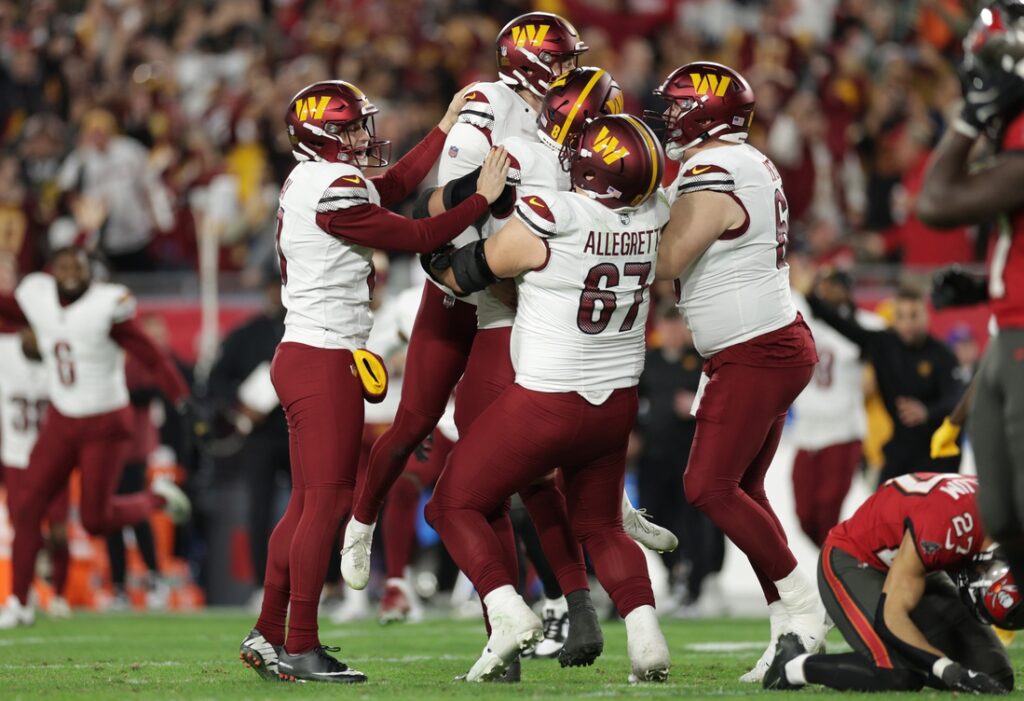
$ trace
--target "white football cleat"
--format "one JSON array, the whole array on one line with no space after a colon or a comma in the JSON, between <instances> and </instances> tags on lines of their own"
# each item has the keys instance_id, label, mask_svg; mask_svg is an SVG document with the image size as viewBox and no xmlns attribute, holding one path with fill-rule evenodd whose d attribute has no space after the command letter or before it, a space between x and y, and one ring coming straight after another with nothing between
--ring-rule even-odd
<instances>
[{"instance_id":1,"label":"white football cleat","mask_svg":"<svg viewBox=\"0 0 1024 701\"><path fill-rule=\"evenodd\" d=\"M47 613L50 618L57 619L70 619L72 614L71 608L67 600L63 597L59 596L55 596L50 601L47 609Z\"/></svg>"},{"instance_id":2,"label":"white football cleat","mask_svg":"<svg viewBox=\"0 0 1024 701\"><path fill-rule=\"evenodd\" d=\"M627 647L631 665L631 672L628 679L631 684L642 682L664 682L668 678L670 666L670 657L668 647L659 624L653 606L645 605L634 610L625 617L627 636Z\"/></svg>"},{"instance_id":3,"label":"white football cleat","mask_svg":"<svg viewBox=\"0 0 1024 701\"><path fill-rule=\"evenodd\" d=\"M789 632L789 619L784 606L780 601L776 601L768 606L770 626L770 644L751 670L740 677L739 681L745 683L762 683L764 677L776 655L778 637L784 633Z\"/></svg>"},{"instance_id":4,"label":"white football cleat","mask_svg":"<svg viewBox=\"0 0 1024 701\"><path fill-rule=\"evenodd\" d=\"M185 523L190 519L192 507L189 498L173 480L167 477L157 477L151 484L150 491L162 497L165 502L163 509L175 524L179 525Z\"/></svg>"},{"instance_id":5,"label":"white football cleat","mask_svg":"<svg viewBox=\"0 0 1024 701\"><path fill-rule=\"evenodd\" d=\"M375 524L363 524L353 517L349 522L346 528L341 555L341 571L343 579L352 589L359 590L365 589L369 581L371 569L371 559L372 543Z\"/></svg>"},{"instance_id":6,"label":"white football cleat","mask_svg":"<svg viewBox=\"0 0 1024 701\"><path fill-rule=\"evenodd\" d=\"M9 596L3 608L0 608L0 630L12 629L21 626L30 626L34 624L35 616L35 612L34 608L31 604L23 606L14 594Z\"/></svg>"},{"instance_id":7,"label":"white football cleat","mask_svg":"<svg viewBox=\"0 0 1024 701\"><path fill-rule=\"evenodd\" d=\"M481 655L466 675L466 682L478 682L493 681L504 675L510 664L520 655L522 651L539 643L544 637L542 622L512 586L506 585L486 595L485 602L491 627L491 634Z\"/></svg>"},{"instance_id":8,"label":"white football cleat","mask_svg":"<svg viewBox=\"0 0 1024 701\"><path fill-rule=\"evenodd\" d=\"M533 656L540 658L549 658L556 657L564 646L569 630L568 604L564 596L554 600L545 599L542 608L544 637L533 650Z\"/></svg>"},{"instance_id":9,"label":"white football cleat","mask_svg":"<svg viewBox=\"0 0 1024 701\"><path fill-rule=\"evenodd\" d=\"M624 491L622 501L622 511L623 529L632 539L650 550L661 553L674 551L678 547L679 541L675 534L667 529L653 523L646 518L646 510L642 509L638 510L634 508L628 497Z\"/></svg>"}]
</instances>

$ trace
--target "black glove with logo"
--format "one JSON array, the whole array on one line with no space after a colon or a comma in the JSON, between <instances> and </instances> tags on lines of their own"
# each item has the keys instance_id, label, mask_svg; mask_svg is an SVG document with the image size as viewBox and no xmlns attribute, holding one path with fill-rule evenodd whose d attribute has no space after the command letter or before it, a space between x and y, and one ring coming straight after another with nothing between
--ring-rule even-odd
<instances>
[{"instance_id":1,"label":"black glove with logo","mask_svg":"<svg viewBox=\"0 0 1024 701\"><path fill-rule=\"evenodd\" d=\"M961 67L961 78L964 103L958 123L959 130L966 135L975 138L984 130L990 128L998 129L999 124L1016 116L1024 106L1024 78L1013 72L985 66L974 60L968 69L966 64Z\"/></svg>"}]
</instances>

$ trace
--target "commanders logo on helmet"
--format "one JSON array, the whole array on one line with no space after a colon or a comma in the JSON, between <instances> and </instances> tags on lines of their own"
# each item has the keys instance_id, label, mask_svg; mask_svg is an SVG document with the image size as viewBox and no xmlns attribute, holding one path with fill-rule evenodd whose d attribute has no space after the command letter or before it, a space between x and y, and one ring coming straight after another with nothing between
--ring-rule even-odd
<instances>
[{"instance_id":1,"label":"commanders logo on helmet","mask_svg":"<svg viewBox=\"0 0 1024 701\"><path fill-rule=\"evenodd\" d=\"M684 151L712 138L739 143L745 143L752 122L755 104L754 93L746 79L736 71L719 63L701 61L687 64L673 71L653 93L670 103L663 113L648 111L644 114L648 120L662 125L661 137L669 158L681 159Z\"/></svg>"},{"instance_id":2,"label":"commanders logo on helmet","mask_svg":"<svg viewBox=\"0 0 1024 701\"><path fill-rule=\"evenodd\" d=\"M639 207L657 191L664 173L664 152L653 131L635 116L625 114L599 116L585 124L575 144L565 144L560 154L561 165L570 173L572 185L582 190L589 196L614 209Z\"/></svg>"},{"instance_id":3,"label":"commanders logo on helmet","mask_svg":"<svg viewBox=\"0 0 1024 701\"><path fill-rule=\"evenodd\" d=\"M513 89L525 89L542 98L553 80L562 72L578 65L578 56L588 50L575 27L565 19L553 14L542 12L533 12L521 16L511 21L500 31L496 41L496 50L499 78Z\"/></svg>"},{"instance_id":4,"label":"commanders logo on helmet","mask_svg":"<svg viewBox=\"0 0 1024 701\"><path fill-rule=\"evenodd\" d=\"M347 163L363 167L377 167L387 165L391 142L376 138L374 119L379 110L358 87L344 80L318 82L308 86L292 98L285 120L294 157L299 161L316 160Z\"/></svg>"}]
</instances>

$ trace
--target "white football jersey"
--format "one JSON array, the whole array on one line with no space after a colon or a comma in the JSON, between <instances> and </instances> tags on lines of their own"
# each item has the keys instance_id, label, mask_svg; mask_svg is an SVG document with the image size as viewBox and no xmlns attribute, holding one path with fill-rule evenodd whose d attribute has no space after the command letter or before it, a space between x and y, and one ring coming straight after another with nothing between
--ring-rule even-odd
<instances>
[{"instance_id":1,"label":"white football jersey","mask_svg":"<svg viewBox=\"0 0 1024 701\"><path fill-rule=\"evenodd\" d=\"M862 439L866 432L866 416L864 404L864 365L859 347L828 325L815 318L801 295L793 293L794 302L813 334L819 360L810 382L794 403L793 440L799 449L814 450ZM856 321L869 330L885 328L881 318L863 310L856 310Z\"/></svg>"},{"instance_id":2,"label":"white football jersey","mask_svg":"<svg viewBox=\"0 0 1024 701\"><path fill-rule=\"evenodd\" d=\"M543 191L523 194L516 206L516 216L547 243L550 258L542 268L524 274L518 287L519 299L512 335L511 353L518 385L542 392L577 392L592 404L601 405L615 389L635 386L644 367L646 318L661 232L669 217L669 204L661 190L638 209L615 211L583 195L570 192Z\"/></svg>"},{"instance_id":3,"label":"white football jersey","mask_svg":"<svg viewBox=\"0 0 1024 701\"><path fill-rule=\"evenodd\" d=\"M476 83L467 95L467 102L461 111L457 122L447 135L438 167L437 187L441 187L481 166L493 145L506 142L513 136L536 142L537 113L517 92L500 81ZM487 235L471 227L453 240L455 246L460 247ZM491 296L484 291L462 299L476 305L481 296ZM491 297L489 307L496 310L502 305Z\"/></svg>"},{"instance_id":4,"label":"white football jersey","mask_svg":"<svg viewBox=\"0 0 1024 701\"><path fill-rule=\"evenodd\" d=\"M43 363L30 360L23 355L21 340L18 334L2 334L0 338L0 464L12 468L24 469L28 466L29 458L37 437L39 426L45 413L48 395L47 391L48 373Z\"/></svg>"},{"instance_id":5,"label":"white football jersey","mask_svg":"<svg viewBox=\"0 0 1024 701\"><path fill-rule=\"evenodd\" d=\"M685 162L669 194L672 201L684 194L705 190L727 193L743 207L747 218L741 227L726 232L705 251L680 277L681 292L680 307L693 334L695 347L706 358L724 349L786 326L796 318L796 309L791 298L785 252L788 233L788 209L779 173L769 159L754 147L745 144L719 147L700 152Z\"/></svg>"},{"instance_id":6,"label":"white football jersey","mask_svg":"<svg viewBox=\"0 0 1024 701\"><path fill-rule=\"evenodd\" d=\"M501 143L510 153L510 166L508 174L508 182L525 191L546 190L568 191L572 188L569 174L562 169L558 159L558 152L540 141L535 130L531 139L518 136L507 139ZM515 312L486 289L477 294L477 306L478 328L485 329L513 326ZM484 239L499 230L507 221L489 217L483 226Z\"/></svg>"},{"instance_id":7,"label":"white football jersey","mask_svg":"<svg viewBox=\"0 0 1024 701\"><path fill-rule=\"evenodd\" d=\"M374 283L371 248L351 243L327 233L317 225L316 213L335 211L370 203L380 205L380 197L374 185L353 165L307 160L296 165L282 188L278 216L277 245L282 267L282 301L287 310L283 340L321 348L354 350L365 347L372 323L369 304ZM347 183L345 187L335 186L338 180Z\"/></svg>"},{"instance_id":8,"label":"white football jersey","mask_svg":"<svg viewBox=\"0 0 1024 701\"><path fill-rule=\"evenodd\" d=\"M52 405L63 415L75 418L98 415L126 407L129 399L124 370L124 350L109 336L113 326L135 316L136 302L129 290L121 285L93 281L81 298L66 306L61 305L55 280L50 274L34 273L25 277L14 292L17 301L33 329L47 370L49 395Z\"/></svg>"}]
</instances>

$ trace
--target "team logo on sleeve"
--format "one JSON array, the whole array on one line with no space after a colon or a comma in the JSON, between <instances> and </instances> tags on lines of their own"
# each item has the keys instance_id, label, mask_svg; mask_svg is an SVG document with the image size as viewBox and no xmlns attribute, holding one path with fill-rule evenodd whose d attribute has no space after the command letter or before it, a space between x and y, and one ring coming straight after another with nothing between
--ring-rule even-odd
<instances>
[{"instance_id":1,"label":"team logo on sleeve","mask_svg":"<svg viewBox=\"0 0 1024 701\"><path fill-rule=\"evenodd\" d=\"M553 223L555 219L548 206L543 200L536 196L530 196L525 201L532 211L544 219Z\"/></svg>"}]
</instances>

